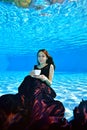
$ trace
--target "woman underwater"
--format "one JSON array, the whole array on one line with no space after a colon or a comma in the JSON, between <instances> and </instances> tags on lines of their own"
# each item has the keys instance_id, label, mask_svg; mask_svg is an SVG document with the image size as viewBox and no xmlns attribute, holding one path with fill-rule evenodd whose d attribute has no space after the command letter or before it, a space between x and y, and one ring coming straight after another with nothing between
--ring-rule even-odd
<instances>
[{"instance_id":1,"label":"woman underwater","mask_svg":"<svg viewBox=\"0 0 87 130\"><path fill-rule=\"evenodd\" d=\"M77 107L75 107L73 111L74 117L71 121L68 122L64 117L65 109L62 103L62 102L59 101L54 99L56 97L56 93L55 92L51 87L53 77L55 68L55 63L54 65L53 59L45 49L42 49L37 52L37 65L35 65L33 70L30 73L30 74L25 77L23 81L18 88L18 93L14 94L6 94L1 96L0 99L0 130L36 130L34 129L42 130L73 130L77 129L86 130L87 128L87 101L83 101L83 99ZM41 70L40 75L36 75L35 72L35 70Z\"/></svg>"},{"instance_id":2,"label":"woman underwater","mask_svg":"<svg viewBox=\"0 0 87 130\"><path fill-rule=\"evenodd\" d=\"M34 129L43 130L49 130L55 128L59 128L60 130L64 128L67 128L67 130L68 130L68 126L66 119L65 120L64 115L65 109L63 105L60 101L53 99L56 97L56 93L55 92L51 87L53 77L54 73L55 67L53 60L53 59L45 49L42 49L37 52L37 62L38 64L34 66L34 70L31 71L29 75L25 77L23 81L18 88L18 93L16 94L6 94L1 96L0 99L0 130L17 130L15 129L24 130L36 130ZM40 75L35 75L35 69L41 70L41 71Z\"/></svg>"}]
</instances>

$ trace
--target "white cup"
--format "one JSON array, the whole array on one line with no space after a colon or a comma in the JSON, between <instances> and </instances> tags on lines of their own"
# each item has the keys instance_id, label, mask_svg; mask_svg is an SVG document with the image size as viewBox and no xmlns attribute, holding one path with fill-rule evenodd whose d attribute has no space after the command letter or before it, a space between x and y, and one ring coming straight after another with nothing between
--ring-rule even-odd
<instances>
[{"instance_id":1,"label":"white cup","mask_svg":"<svg viewBox=\"0 0 87 130\"><path fill-rule=\"evenodd\" d=\"M40 75L41 71L42 70L35 69L34 71L35 75Z\"/></svg>"}]
</instances>

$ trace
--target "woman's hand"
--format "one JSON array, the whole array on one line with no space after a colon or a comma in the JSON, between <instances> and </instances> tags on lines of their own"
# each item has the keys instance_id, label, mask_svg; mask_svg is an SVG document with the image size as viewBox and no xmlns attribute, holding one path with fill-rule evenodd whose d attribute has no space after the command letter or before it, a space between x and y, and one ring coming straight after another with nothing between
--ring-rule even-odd
<instances>
[{"instance_id":1,"label":"woman's hand","mask_svg":"<svg viewBox=\"0 0 87 130\"><path fill-rule=\"evenodd\" d=\"M35 76L35 71L33 69L30 73L30 76L33 77Z\"/></svg>"},{"instance_id":2,"label":"woman's hand","mask_svg":"<svg viewBox=\"0 0 87 130\"><path fill-rule=\"evenodd\" d=\"M41 80L42 81L46 81L47 79L47 77L46 76L42 74L43 75L35 75L35 71L33 69L30 73L30 76Z\"/></svg>"},{"instance_id":3,"label":"woman's hand","mask_svg":"<svg viewBox=\"0 0 87 130\"><path fill-rule=\"evenodd\" d=\"M44 75L39 75L37 76L36 74L36 78L37 78L44 82L49 86L53 83Z\"/></svg>"},{"instance_id":4,"label":"woman's hand","mask_svg":"<svg viewBox=\"0 0 87 130\"><path fill-rule=\"evenodd\" d=\"M42 81L46 81L47 79L48 78L44 75L39 75L35 77L39 79Z\"/></svg>"}]
</instances>

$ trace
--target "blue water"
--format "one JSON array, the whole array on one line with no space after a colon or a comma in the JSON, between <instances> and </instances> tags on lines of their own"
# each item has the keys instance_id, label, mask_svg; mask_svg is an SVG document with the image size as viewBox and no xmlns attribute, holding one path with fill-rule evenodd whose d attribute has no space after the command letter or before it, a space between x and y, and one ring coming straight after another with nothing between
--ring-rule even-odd
<instances>
[{"instance_id":1,"label":"blue water","mask_svg":"<svg viewBox=\"0 0 87 130\"><path fill-rule=\"evenodd\" d=\"M79 104L82 99L85 100L87 100L87 73L61 73L55 72L54 78L53 81L52 87L56 92L57 96L56 96L55 100L59 100L60 101L64 104L65 110L65 116L69 121L72 117L73 119L73 109ZM25 71L27 72L22 71L18 72L14 71L9 71L11 72L3 72L5 73L0 72L0 95L2 95L8 93L14 93L14 94L18 92L18 88L25 76L29 74L29 72Z\"/></svg>"},{"instance_id":2,"label":"blue water","mask_svg":"<svg viewBox=\"0 0 87 130\"><path fill-rule=\"evenodd\" d=\"M68 0L64 0L66 1L62 4L46 5L45 3L41 4L45 6L45 8L41 10L36 10L32 7L27 9L19 8L14 5L0 2L0 61L2 61L0 65L0 70L29 70L35 62L36 57L36 53L39 49L43 48L47 49L54 58L56 66L56 70L58 71L67 72L67 71L72 72L87 72L87 19L87 0L80 0L77 2L74 1L70 2Z\"/></svg>"},{"instance_id":3,"label":"blue water","mask_svg":"<svg viewBox=\"0 0 87 130\"><path fill-rule=\"evenodd\" d=\"M29 72L33 67L36 63L36 54L38 50L43 48L47 49L54 59L55 65L56 63L56 68L52 86L55 90L57 94L56 100L57 99L61 101L62 101L66 109L65 116L69 119L72 117L73 113L72 113L75 106L79 104L79 102L83 99L87 99L86 92L87 94L87 0L79 0L78 2L74 1L70 2L67 0L62 4L46 5L46 3L40 3L45 6L44 9L39 10L35 10L33 7L27 9L19 8L14 5L1 2L0 3L0 95L7 93L16 93L19 85L22 81L23 79ZM38 1L37 4L38 6Z\"/></svg>"}]
</instances>

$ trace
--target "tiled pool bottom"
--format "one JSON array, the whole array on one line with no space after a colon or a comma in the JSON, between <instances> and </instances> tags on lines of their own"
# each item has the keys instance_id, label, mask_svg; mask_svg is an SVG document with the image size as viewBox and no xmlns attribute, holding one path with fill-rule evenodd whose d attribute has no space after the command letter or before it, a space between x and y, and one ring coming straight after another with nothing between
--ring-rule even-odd
<instances>
[{"instance_id":1,"label":"tiled pool bottom","mask_svg":"<svg viewBox=\"0 0 87 130\"><path fill-rule=\"evenodd\" d=\"M71 120L73 117L73 109L79 104L82 99L85 100L87 100L87 73L59 73L55 72L55 73L52 86L56 92L57 96L56 96L55 100L59 100L60 101L64 104L65 110L65 115L66 119ZM29 72L17 71L10 71L8 72L0 72L0 95L2 95L8 93L17 93L18 89L18 87L24 78L25 76L29 74Z\"/></svg>"}]
</instances>

